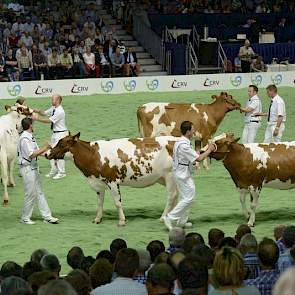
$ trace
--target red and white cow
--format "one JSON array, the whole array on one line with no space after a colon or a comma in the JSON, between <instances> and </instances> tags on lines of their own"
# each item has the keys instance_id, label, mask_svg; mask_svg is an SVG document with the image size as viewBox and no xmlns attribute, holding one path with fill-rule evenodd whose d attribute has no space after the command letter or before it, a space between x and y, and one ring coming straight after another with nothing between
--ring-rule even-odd
<instances>
[{"instance_id":1,"label":"red and white cow","mask_svg":"<svg viewBox=\"0 0 295 295\"><path fill-rule=\"evenodd\" d=\"M158 183L166 186L167 196L167 202L162 217L172 210L177 200L177 190L172 173L172 159L173 147L178 138L170 136L165 136L153 138L127 138L110 140L110 141L101 140L90 142L83 141L79 139L80 133L73 136L70 135L60 140L56 146L52 148L47 156L48 159L59 159L64 158L66 154L72 157L76 166L84 175L87 179L92 189L97 192L98 202L98 206L97 215L94 221L96 223L101 223L105 191L109 189L119 213L119 225L125 225L125 216L123 211L121 194L120 193L120 186L127 186L137 188L142 188Z\"/></svg>"},{"instance_id":2,"label":"red and white cow","mask_svg":"<svg viewBox=\"0 0 295 295\"><path fill-rule=\"evenodd\" d=\"M240 199L243 213L248 220L248 226L254 226L255 222L255 213L259 197L262 187L268 187L278 189L290 189L295 188L295 141L291 142L273 143L259 143L239 144L238 139L234 138L234 134L223 134L213 139L217 147L217 151L210 154L211 157L221 161L230 174L232 179L240 193ZM250 213L246 207L245 200L248 193L251 195Z\"/></svg>"}]
</instances>

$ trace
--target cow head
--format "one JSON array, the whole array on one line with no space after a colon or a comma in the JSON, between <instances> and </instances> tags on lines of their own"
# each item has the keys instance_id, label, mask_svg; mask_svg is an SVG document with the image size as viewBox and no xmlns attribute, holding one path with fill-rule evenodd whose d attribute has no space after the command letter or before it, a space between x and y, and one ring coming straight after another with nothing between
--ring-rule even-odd
<instances>
[{"instance_id":1,"label":"cow head","mask_svg":"<svg viewBox=\"0 0 295 295\"><path fill-rule=\"evenodd\" d=\"M224 133L220 135L213 138L210 142L215 143L217 148L217 150L216 151L211 153L210 156L211 157L217 160L223 160L230 151L231 149L231 145L234 143L238 142L240 138L235 138L233 133Z\"/></svg>"},{"instance_id":2,"label":"cow head","mask_svg":"<svg viewBox=\"0 0 295 295\"><path fill-rule=\"evenodd\" d=\"M71 134L59 140L59 142L46 154L46 158L50 160L53 159L64 159L66 155L67 156L71 157L71 155L70 150L73 145L78 142L80 136L80 132L75 135L72 136Z\"/></svg>"},{"instance_id":3,"label":"cow head","mask_svg":"<svg viewBox=\"0 0 295 295\"><path fill-rule=\"evenodd\" d=\"M240 109L241 105L241 104L234 99L231 95L226 92L221 92L219 96L215 95L212 95L212 99L216 100L218 102L225 103L228 110L229 111Z\"/></svg>"}]
</instances>

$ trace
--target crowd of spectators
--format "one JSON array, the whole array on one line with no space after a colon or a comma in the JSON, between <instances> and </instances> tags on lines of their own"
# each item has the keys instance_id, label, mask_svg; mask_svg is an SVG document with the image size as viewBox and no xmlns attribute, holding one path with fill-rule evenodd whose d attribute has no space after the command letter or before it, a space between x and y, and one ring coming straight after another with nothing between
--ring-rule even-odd
<instances>
[{"instance_id":1,"label":"crowd of spectators","mask_svg":"<svg viewBox=\"0 0 295 295\"><path fill-rule=\"evenodd\" d=\"M7 6L2 5L2 10L0 20L0 79L6 81L70 78L102 77L139 75L140 70L136 55L131 48L126 48L117 35L115 26L109 25L107 20L100 13L101 7L94 3L85 4L85 2L59 1L38 2L34 7L21 5L14 1Z\"/></svg>"},{"instance_id":2,"label":"crowd of spectators","mask_svg":"<svg viewBox=\"0 0 295 295\"><path fill-rule=\"evenodd\" d=\"M273 239L263 238L259 243L247 225L243 224L238 227L233 237L225 236L224 232L217 228L212 228L208 233L208 246L201 234L194 232L186 234L184 229L175 227L169 233L169 241L166 248L163 241L155 240L148 243L145 249L133 249L128 247L126 241L122 239L114 239L108 249L100 251L95 257L85 255L82 249L76 246L70 249L67 255L67 262L72 270L64 276L59 258L45 249L38 249L31 254L30 260L22 266L12 261L8 261L3 264L0 271L0 279L1 295L89 295L119 295L124 294L133 295L191 295L228 295L246 294L251 295L280 295L295 294L294 276L295 272L294 262L295 256L295 226L276 226Z\"/></svg>"}]
</instances>

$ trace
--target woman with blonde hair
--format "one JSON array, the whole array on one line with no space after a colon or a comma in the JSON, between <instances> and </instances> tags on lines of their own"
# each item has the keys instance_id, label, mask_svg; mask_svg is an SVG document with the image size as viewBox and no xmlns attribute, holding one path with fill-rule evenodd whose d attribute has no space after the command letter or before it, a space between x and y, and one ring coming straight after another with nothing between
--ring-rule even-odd
<instances>
[{"instance_id":1,"label":"woman with blonde hair","mask_svg":"<svg viewBox=\"0 0 295 295\"><path fill-rule=\"evenodd\" d=\"M242 256L239 251L234 248L228 247L224 247L219 251L218 251L215 257L213 267L213 278L215 282L218 287L216 289L209 292L209 295L259 295L260 293L256 287L252 286L244 286L243 282L245 274L245 269L243 260Z\"/></svg>"},{"instance_id":2,"label":"woman with blonde hair","mask_svg":"<svg viewBox=\"0 0 295 295\"><path fill-rule=\"evenodd\" d=\"M283 273L274 286L272 294L275 295L291 295L295 294L295 279L294 281L295 275L295 268L293 267L291 268L290 268Z\"/></svg>"}]
</instances>

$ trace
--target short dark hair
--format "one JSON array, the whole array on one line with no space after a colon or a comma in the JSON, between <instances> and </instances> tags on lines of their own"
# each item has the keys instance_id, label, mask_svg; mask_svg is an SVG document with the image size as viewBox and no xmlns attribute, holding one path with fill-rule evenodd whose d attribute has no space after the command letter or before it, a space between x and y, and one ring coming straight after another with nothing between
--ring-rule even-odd
<instances>
[{"instance_id":1,"label":"short dark hair","mask_svg":"<svg viewBox=\"0 0 295 295\"><path fill-rule=\"evenodd\" d=\"M94 289L98 287L106 284L111 282L113 270L113 268L111 264L107 259L103 258L98 258L91 267L89 273L92 286Z\"/></svg>"},{"instance_id":2,"label":"short dark hair","mask_svg":"<svg viewBox=\"0 0 295 295\"><path fill-rule=\"evenodd\" d=\"M247 87L251 88L249 87L254 88L252 89L256 92L258 92L258 87L256 85L252 85L252 84Z\"/></svg>"},{"instance_id":3,"label":"short dark hair","mask_svg":"<svg viewBox=\"0 0 295 295\"><path fill-rule=\"evenodd\" d=\"M197 257L191 256L187 256L184 260L180 262L177 275L179 280L181 284L181 288L184 289L190 288L194 288L198 289L199 288L206 287L208 284L208 270L206 266Z\"/></svg>"},{"instance_id":4,"label":"short dark hair","mask_svg":"<svg viewBox=\"0 0 295 295\"><path fill-rule=\"evenodd\" d=\"M114 266L114 270L117 274L119 277L132 278L134 275L139 266L139 256L136 250L129 248L125 248L127 249L121 249L117 254Z\"/></svg>"},{"instance_id":5,"label":"short dark hair","mask_svg":"<svg viewBox=\"0 0 295 295\"><path fill-rule=\"evenodd\" d=\"M220 242L218 246L219 249L223 249L222 248L227 246L228 247L236 248L237 247L237 243L235 239L231 237L227 237L223 238Z\"/></svg>"},{"instance_id":6,"label":"short dark hair","mask_svg":"<svg viewBox=\"0 0 295 295\"><path fill-rule=\"evenodd\" d=\"M34 273L37 272L42 271L42 267L41 267L40 263L32 261L28 261L30 262L26 262L23 267L23 272L22 274L24 280L25 278L26 282L30 276Z\"/></svg>"},{"instance_id":7,"label":"short dark hair","mask_svg":"<svg viewBox=\"0 0 295 295\"><path fill-rule=\"evenodd\" d=\"M287 248L291 248L295 243L295 226L291 225L286 227L283 232L283 240Z\"/></svg>"},{"instance_id":8,"label":"short dark hair","mask_svg":"<svg viewBox=\"0 0 295 295\"><path fill-rule=\"evenodd\" d=\"M48 255L44 255L41 260L40 263L44 271L45 270L53 272L57 272L59 273L61 269L61 266L59 261L56 255L52 254L46 254Z\"/></svg>"},{"instance_id":9,"label":"short dark hair","mask_svg":"<svg viewBox=\"0 0 295 295\"><path fill-rule=\"evenodd\" d=\"M103 250L99 252L96 257L96 260L101 258L105 258L106 259L112 264L113 264L115 259L114 258L111 252L107 250Z\"/></svg>"},{"instance_id":10,"label":"short dark hair","mask_svg":"<svg viewBox=\"0 0 295 295\"><path fill-rule=\"evenodd\" d=\"M54 280L43 286L38 290L38 294L41 295L49 295L53 294L60 295L75 295L77 294L75 290L70 283L69 283L65 280Z\"/></svg>"},{"instance_id":11,"label":"short dark hair","mask_svg":"<svg viewBox=\"0 0 295 295\"><path fill-rule=\"evenodd\" d=\"M183 123L182 121L180 128L182 135L184 135L188 132L186 131L190 131L192 129L193 125L193 123L189 121L184 121Z\"/></svg>"},{"instance_id":12,"label":"short dark hair","mask_svg":"<svg viewBox=\"0 0 295 295\"><path fill-rule=\"evenodd\" d=\"M91 284L89 276L82 270L80 269L76 269L72 271L65 277L65 279L66 281L71 284L71 285L76 291L78 295L82 295L89 294L89 292L91 289Z\"/></svg>"},{"instance_id":13,"label":"short dark hair","mask_svg":"<svg viewBox=\"0 0 295 295\"><path fill-rule=\"evenodd\" d=\"M84 257L81 263L81 269L87 273L89 276L89 272L92 265L94 264L95 260L92 256L87 256L85 257Z\"/></svg>"},{"instance_id":14,"label":"short dark hair","mask_svg":"<svg viewBox=\"0 0 295 295\"><path fill-rule=\"evenodd\" d=\"M201 244L205 244L205 242L203 237L200 233L194 232L190 232L192 233L188 233L186 236L186 238L188 238L192 237L198 240Z\"/></svg>"},{"instance_id":15,"label":"short dark hair","mask_svg":"<svg viewBox=\"0 0 295 295\"><path fill-rule=\"evenodd\" d=\"M172 290L174 286L174 282L176 278L176 276L173 270L168 264L164 263L158 263L160 264L156 264L149 270L147 278L147 283L151 283L152 286L157 287L168 288L166 289Z\"/></svg>"},{"instance_id":16,"label":"short dark hair","mask_svg":"<svg viewBox=\"0 0 295 295\"><path fill-rule=\"evenodd\" d=\"M208 243L211 248L217 248L220 242L224 237L224 232L222 230L215 228L213 228L209 230L208 235Z\"/></svg>"},{"instance_id":17,"label":"short dark hair","mask_svg":"<svg viewBox=\"0 0 295 295\"><path fill-rule=\"evenodd\" d=\"M236 231L235 240L236 238L237 243L239 243L241 239L244 235L249 234L247 233L251 234L251 228L246 224L243 224L239 225Z\"/></svg>"},{"instance_id":18,"label":"short dark hair","mask_svg":"<svg viewBox=\"0 0 295 295\"><path fill-rule=\"evenodd\" d=\"M276 85L272 84L270 86L269 84L266 88L266 90L277 92L277 88Z\"/></svg>"},{"instance_id":19,"label":"short dark hair","mask_svg":"<svg viewBox=\"0 0 295 295\"><path fill-rule=\"evenodd\" d=\"M12 276L22 277L22 271L23 271L22 267L18 264L12 261L6 261L2 266L0 271L0 275L4 278Z\"/></svg>"},{"instance_id":20,"label":"short dark hair","mask_svg":"<svg viewBox=\"0 0 295 295\"><path fill-rule=\"evenodd\" d=\"M39 271L41 272L36 272L31 275L28 279L28 281L31 287L34 294L37 294L38 289L43 285L47 284L48 281L57 279L56 278L55 276L52 272L48 271Z\"/></svg>"},{"instance_id":21,"label":"short dark hair","mask_svg":"<svg viewBox=\"0 0 295 295\"><path fill-rule=\"evenodd\" d=\"M33 123L33 122L32 118L26 117L27 118L23 118L21 122L22 128L24 130L28 130Z\"/></svg>"},{"instance_id":22,"label":"short dark hair","mask_svg":"<svg viewBox=\"0 0 295 295\"><path fill-rule=\"evenodd\" d=\"M185 253L190 254L193 248L198 245L201 244L199 240L193 237L190 237L186 238L183 244L182 249L183 249Z\"/></svg>"},{"instance_id":23,"label":"short dark hair","mask_svg":"<svg viewBox=\"0 0 295 295\"><path fill-rule=\"evenodd\" d=\"M19 277L13 276L12 276L5 278L1 283L1 294L5 295L6 294L15 294L19 291L22 290L26 290L26 291L30 290L29 284L23 279Z\"/></svg>"},{"instance_id":24,"label":"short dark hair","mask_svg":"<svg viewBox=\"0 0 295 295\"><path fill-rule=\"evenodd\" d=\"M151 261L154 262L158 255L164 252L165 252L165 246L163 242L158 240L153 240L155 241L151 241L148 245L146 249L147 249L148 253L149 251L151 257Z\"/></svg>"},{"instance_id":25,"label":"short dark hair","mask_svg":"<svg viewBox=\"0 0 295 295\"><path fill-rule=\"evenodd\" d=\"M127 248L127 244L125 240L118 238L116 239L115 239L111 242L110 247L110 251L114 258L116 258L116 256L119 250L126 248Z\"/></svg>"},{"instance_id":26,"label":"short dark hair","mask_svg":"<svg viewBox=\"0 0 295 295\"><path fill-rule=\"evenodd\" d=\"M82 249L80 247L76 247L76 246L70 249L67 255L67 262L69 266L73 269L80 269L81 265L81 261L82 262L84 258L84 254Z\"/></svg>"},{"instance_id":27,"label":"short dark hair","mask_svg":"<svg viewBox=\"0 0 295 295\"><path fill-rule=\"evenodd\" d=\"M267 238L264 238L260 243L258 247L258 256L261 263L261 264L265 266L274 268L278 260L279 256L279 249L275 242L271 239Z\"/></svg>"},{"instance_id":28,"label":"short dark hair","mask_svg":"<svg viewBox=\"0 0 295 295\"><path fill-rule=\"evenodd\" d=\"M206 245L204 244L200 244L198 245L192 249L191 253L196 257L202 262L206 265L208 269L212 268L214 260L214 254L213 250Z\"/></svg>"},{"instance_id":29,"label":"short dark hair","mask_svg":"<svg viewBox=\"0 0 295 295\"><path fill-rule=\"evenodd\" d=\"M178 272L178 268L181 261L186 258L186 254L185 252L181 250L177 250L172 253L170 253L167 260L167 264L170 265L174 272L176 273Z\"/></svg>"}]
</instances>

